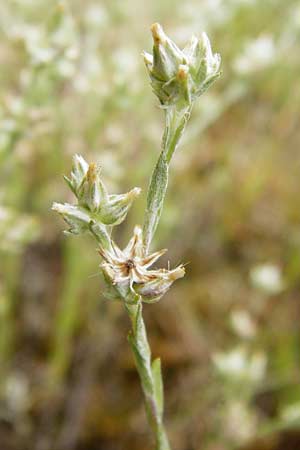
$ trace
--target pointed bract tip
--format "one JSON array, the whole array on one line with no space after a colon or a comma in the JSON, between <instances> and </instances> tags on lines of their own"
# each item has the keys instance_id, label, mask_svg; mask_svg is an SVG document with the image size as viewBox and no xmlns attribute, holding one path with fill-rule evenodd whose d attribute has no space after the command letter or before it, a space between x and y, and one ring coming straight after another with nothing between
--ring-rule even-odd
<instances>
[{"instance_id":1,"label":"pointed bract tip","mask_svg":"<svg viewBox=\"0 0 300 450\"><path fill-rule=\"evenodd\" d=\"M163 44L166 40L166 36L161 25L157 22L152 24L150 29L152 33L153 39L155 44Z\"/></svg>"},{"instance_id":2,"label":"pointed bract tip","mask_svg":"<svg viewBox=\"0 0 300 450\"><path fill-rule=\"evenodd\" d=\"M134 236L140 236L142 233L142 227L139 225L135 225L134 230L133 232Z\"/></svg>"},{"instance_id":3,"label":"pointed bract tip","mask_svg":"<svg viewBox=\"0 0 300 450\"><path fill-rule=\"evenodd\" d=\"M77 153L73 155L73 161L85 161L83 157L79 154Z\"/></svg>"},{"instance_id":4,"label":"pointed bract tip","mask_svg":"<svg viewBox=\"0 0 300 450\"><path fill-rule=\"evenodd\" d=\"M62 212L61 211L63 205L59 203L55 202L54 201L51 207L51 210L58 212Z\"/></svg>"},{"instance_id":5,"label":"pointed bract tip","mask_svg":"<svg viewBox=\"0 0 300 450\"><path fill-rule=\"evenodd\" d=\"M79 169L80 170L83 172L85 172L87 171L89 166L88 164L83 157L79 154L75 154L73 157L73 170Z\"/></svg>"},{"instance_id":6,"label":"pointed bract tip","mask_svg":"<svg viewBox=\"0 0 300 450\"><path fill-rule=\"evenodd\" d=\"M189 69L187 65L179 65L179 68L177 74L178 79L183 81L184 80L186 79L188 75Z\"/></svg>"},{"instance_id":7,"label":"pointed bract tip","mask_svg":"<svg viewBox=\"0 0 300 450\"><path fill-rule=\"evenodd\" d=\"M185 268L181 265L179 266L173 270L169 272L168 278L173 281L174 281L183 277L184 277L185 273Z\"/></svg>"},{"instance_id":8,"label":"pointed bract tip","mask_svg":"<svg viewBox=\"0 0 300 450\"><path fill-rule=\"evenodd\" d=\"M134 199L139 196L141 192L141 188L137 187L134 188L130 191L128 193L128 197Z\"/></svg>"},{"instance_id":9,"label":"pointed bract tip","mask_svg":"<svg viewBox=\"0 0 300 450\"><path fill-rule=\"evenodd\" d=\"M97 175L97 167L96 163L92 162L93 163L90 163L88 168L87 175L87 180L92 183L96 181Z\"/></svg>"},{"instance_id":10,"label":"pointed bract tip","mask_svg":"<svg viewBox=\"0 0 300 450\"><path fill-rule=\"evenodd\" d=\"M145 51L143 51L142 54L144 61L146 65L147 66L151 66L153 63L153 56L147 52Z\"/></svg>"}]
</instances>

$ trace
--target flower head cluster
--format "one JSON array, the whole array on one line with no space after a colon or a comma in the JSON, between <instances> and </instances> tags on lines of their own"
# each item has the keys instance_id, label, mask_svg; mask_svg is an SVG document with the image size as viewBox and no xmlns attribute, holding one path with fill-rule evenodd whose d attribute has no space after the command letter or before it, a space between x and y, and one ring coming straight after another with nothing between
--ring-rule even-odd
<instances>
[{"instance_id":1,"label":"flower head cluster","mask_svg":"<svg viewBox=\"0 0 300 450\"><path fill-rule=\"evenodd\" d=\"M150 76L153 90L159 99L162 105L167 106L183 102L184 103L190 104L205 91L220 76L220 64L221 60L219 54L213 54L211 48L210 41L204 32L199 39L194 35L185 48L181 51L175 44L164 32L161 26L156 22L151 28L154 42L152 55L144 51L144 60Z\"/></svg>"},{"instance_id":2,"label":"flower head cluster","mask_svg":"<svg viewBox=\"0 0 300 450\"><path fill-rule=\"evenodd\" d=\"M54 203L52 209L60 213L71 228L67 231L73 234L79 234L89 229L91 224L118 225L124 220L133 201L140 193L140 188L135 188L127 193L118 195L109 195L101 179L99 167L93 163L89 164L79 155L75 155L73 161L73 167L70 178L65 177L65 179L77 199L77 204L73 205L67 203L63 204L58 203Z\"/></svg>"},{"instance_id":3,"label":"flower head cluster","mask_svg":"<svg viewBox=\"0 0 300 450\"><path fill-rule=\"evenodd\" d=\"M125 194L117 195L109 195L100 177L100 170L94 163L89 164L79 155L74 155L73 166L70 178L64 178L77 199L76 205L55 203L52 208L59 213L70 226L68 233L79 234L89 230L96 236L100 244L99 252L103 259L100 267L108 287L106 297L121 299L129 303L136 302L140 300L150 303L158 301L165 293L176 279L183 277L185 272L182 265L172 270L161 269L155 270L149 270L156 260L164 254L166 250L162 250L149 255L145 254L145 249L142 236L142 231L140 227L135 227L133 236L124 250L119 249L112 239L107 231L107 226L119 225L124 219L133 201L140 192L140 189L136 188Z\"/></svg>"},{"instance_id":4,"label":"flower head cluster","mask_svg":"<svg viewBox=\"0 0 300 450\"><path fill-rule=\"evenodd\" d=\"M107 297L112 298L122 298L129 303L138 301L140 299L145 302L150 303L158 301L167 291L175 280L184 276L185 272L184 267L181 265L172 270L160 269L148 270L166 251L165 249L145 256L141 228L137 225L134 230L134 234L125 249L121 251L113 242L111 250L106 250L100 249L100 253L103 259L101 266L104 277L108 285Z\"/></svg>"}]
</instances>

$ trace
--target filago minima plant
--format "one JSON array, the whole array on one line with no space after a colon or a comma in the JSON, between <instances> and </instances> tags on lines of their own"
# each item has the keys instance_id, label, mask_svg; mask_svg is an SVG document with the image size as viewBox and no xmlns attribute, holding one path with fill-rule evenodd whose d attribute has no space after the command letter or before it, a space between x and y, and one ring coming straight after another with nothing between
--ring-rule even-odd
<instances>
[{"instance_id":1,"label":"filago minima plant","mask_svg":"<svg viewBox=\"0 0 300 450\"><path fill-rule=\"evenodd\" d=\"M128 244L122 251L112 238L112 228L123 222L134 200L140 193L140 188L135 188L125 194L117 195L109 194L102 180L99 167L93 163L89 164L79 155L74 156L71 176L65 179L77 200L75 205L54 203L52 209L58 212L70 227L65 233L78 234L90 232L97 240L102 261L100 267L106 286L104 294L106 298L122 302L129 316L132 327L128 337L134 356L144 395L148 420L155 438L156 450L169 450L170 446L163 423L163 388L160 359L152 359L142 314L142 303L156 303L167 292L175 280L183 277L185 273L184 267L180 265L172 270L150 268L167 250L162 250L151 253L150 246L160 218L167 188L170 162L184 131L195 101L220 76L220 55L213 54L207 34L203 33L199 39L193 36L185 48L181 51L164 32L161 26L155 22L151 28L154 43L152 54L144 52L143 56L150 78L153 91L158 98L165 117L165 124L160 155L152 174L149 186L143 227L136 226Z\"/></svg>"}]
</instances>

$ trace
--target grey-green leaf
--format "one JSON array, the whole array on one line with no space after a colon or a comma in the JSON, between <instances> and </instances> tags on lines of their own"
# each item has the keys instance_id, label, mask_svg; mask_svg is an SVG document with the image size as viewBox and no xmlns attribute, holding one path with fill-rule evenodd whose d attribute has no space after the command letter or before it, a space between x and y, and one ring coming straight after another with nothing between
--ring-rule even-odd
<instances>
[{"instance_id":1,"label":"grey-green leaf","mask_svg":"<svg viewBox=\"0 0 300 450\"><path fill-rule=\"evenodd\" d=\"M166 192L168 181L168 164L166 160L163 151L158 160L155 168L153 172L148 190L147 201L147 206L143 231L144 244L147 251L158 224L162 210L164 199Z\"/></svg>"},{"instance_id":2,"label":"grey-green leaf","mask_svg":"<svg viewBox=\"0 0 300 450\"><path fill-rule=\"evenodd\" d=\"M161 370L161 361L159 357L152 362L152 371L154 386L154 393L157 406L158 410L158 413L162 418L164 406L163 387L162 375Z\"/></svg>"}]
</instances>

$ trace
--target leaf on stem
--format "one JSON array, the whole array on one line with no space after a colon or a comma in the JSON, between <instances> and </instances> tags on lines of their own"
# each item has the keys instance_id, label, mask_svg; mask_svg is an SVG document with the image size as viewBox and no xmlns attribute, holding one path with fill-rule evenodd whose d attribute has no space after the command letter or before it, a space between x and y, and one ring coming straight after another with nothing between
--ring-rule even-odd
<instances>
[{"instance_id":1,"label":"leaf on stem","mask_svg":"<svg viewBox=\"0 0 300 450\"><path fill-rule=\"evenodd\" d=\"M164 199L166 193L168 181L168 164L166 160L163 151L158 160L152 175L148 191L147 202L147 206L144 226L143 230L144 244L146 251L146 253L148 249L158 224L162 210Z\"/></svg>"},{"instance_id":2,"label":"leaf on stem","mask_svg":"<svg viewBox=\"0 0 300 450\"><path fill-rule=\"evenodd\" d=\"M158 411L159 416L162 417L163 414L164 404L163 385L161 369L161 362L160 358L156 358L152 363L152 371L154 386L154 393Z\"/></svg>"}]
</instances>

